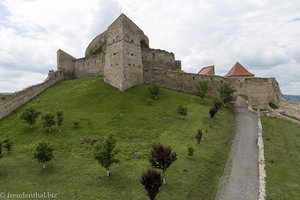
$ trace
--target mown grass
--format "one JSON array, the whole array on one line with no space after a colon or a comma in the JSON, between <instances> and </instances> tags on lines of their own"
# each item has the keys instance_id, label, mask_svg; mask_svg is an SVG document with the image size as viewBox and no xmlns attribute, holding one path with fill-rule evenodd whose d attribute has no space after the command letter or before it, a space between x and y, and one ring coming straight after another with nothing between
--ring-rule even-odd
<instances>
[{"instance_id":1,"label":"mown grass","mask_svg":"<svg viewBox=\"0 0 300 200\"><path fill-rule=\"evenodd\" d=\"M14 143L14 150L10 153L6 153L0 161L0 191L14 193L28 192L27 193L47 191L57 193L59 199L117 199L148 199L139 180L143 171L150 167L147 158L152 144L159 142L163 144L170 145L177 154L178 160L166 171L167 183L163 185L157 199L170 199L174 200L193 199L213 199L217 188L219 178L223 172L235 127L234 111L226 109L222 109L213 120L209 119L208 111L212 103L212 99L206 99L202 106L198 97L161 88L158 100L149 101L149 85L141 85L133 88L123 93L104 83L101 78L94 77L60 82L15 111L0 122L0 138L11 137ZM120 151L118 157L120 161L111 168L112 177L107 177L105 171L93 157L94 146L80 143L80 138L90 136L97 137L101 140L109 134L113 134L117 140L117 146ZM31 129L19 119L21 113L31 105L43 113L54 113L59 110L64 111L65 119L61 134L56 127L51 133L43 129L41 120ZM41 140L51 142L55 149L54 157L45 170L33 157L34 147ZM188 116L182 121L176 112L177 106L181 104L188 108ZM206 129L200 145L196 144L195 136L197 129ZM195 149L194 156L188 156L187 148L191 144ZM80 128L74 130L73 121L79 121ZM135 152L140 152L140 157L133 156Z\"/></svg>"},{"instance_id":2,"label":"mown grass","mask_svg":"<svg viewBox=\"0 0 300 200\"><path fill-rule=\"evenodd\" d=\"M300 197L300 153L299 155L300 147L300 125L280 119L268 118L263 118L263 135L264 139L265 151L267 182L267 198L265 199L272 200L298 200Z\"/></svg>"}]
</instances>

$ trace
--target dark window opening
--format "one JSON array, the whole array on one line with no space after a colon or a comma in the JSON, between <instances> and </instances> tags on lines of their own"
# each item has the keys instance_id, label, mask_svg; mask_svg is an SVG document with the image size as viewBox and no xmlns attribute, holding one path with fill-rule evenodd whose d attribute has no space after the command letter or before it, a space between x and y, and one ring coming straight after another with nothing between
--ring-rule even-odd
<instances>
[{"instance_id":1,"label":"dark window opening","mask_svg":"<svg viewBox=\"0 0 300 200\"><path fill-rule=\"evenodd\" d=\"M195 80L195 77L193 77L193 80Z\"/></svg>"},{"instance_id":2,"label":"dark window opening","mask_svg":"<svg viewBox=\"0 0 300 200\"><path fill-rule=\"evenodd\" d=\"M133 43L133 40L131 40L131 43Z\"/></svg>"},{"instance_id":3,"label":"dark window opening","mask_svg":"<svg viewBox=\"0 0 300 200\"><path fill-rule=\"evenodd\" d=\"M223 82L223 80L221 80L221 85Z\"/></svg>"},{"instance_id":4,"label":"dark window opening","mask_svg":"<svg viewBox=\"0 0 300 200\"><path fill-rule=\"evenodd\" d=\"M130 66L131 66L130 62L129 65Z\"/></svg>"},{"instance_id":5,"label":"dark window opening","mask_svg":"<svg viewBox=\"0 0 300 200\"><path fill-rule=\"evenodd\" d=\"M131 56L134 56L133 52L132 54L131 52Z\"/></svg>"},{"instance_id":6,"label":"dark window opening","mask_svg":"<svg viewBox=\"0 0 300 200\"><path fill-rule=\"evenodd\" d=\"M116 53L112 54L115 55L116 55Z\"/></svg>"}]
</instances>

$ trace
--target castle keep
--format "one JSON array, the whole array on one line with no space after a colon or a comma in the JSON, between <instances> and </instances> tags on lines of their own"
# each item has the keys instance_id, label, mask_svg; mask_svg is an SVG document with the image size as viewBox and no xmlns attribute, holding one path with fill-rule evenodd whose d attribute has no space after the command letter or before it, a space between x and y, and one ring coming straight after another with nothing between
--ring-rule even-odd
<instances>
[{"instance_id":1,"label":"castle keep","mask_svg":"<svg viewBox=\"0 0 300 200\"><path fill-rule=\"evenodd\" d=\"M106 31L95 37L85 50L85 57L77 59L62 50L57 50L57 63L58 71L50 71L48 77L43 83L32 86L13 94L5 95L0 98L0 119L31 99L52 85L62 80L74 79L89 76L102 76L105 82L123 91L140 84L147 83L186 93L196 94L199 81L208 80L208 96L216 97L219 96L218 88L224 83L228 83L234 87L237 95L242 95L247 97L249 103L256 108L269 108L269 103L271 102L279 106L288 107L282 96L279 86L275 78L262 78L256 77L245 69L238 62L230 71L226 77L216 76L214 70L214 66L210 66L206 67L197 74L181 72L181 62L177 60L172 52L168 52L164 50L149 48L149 40L142 30L125 15L121 14L107 29ZM299 114L290 109L285 109L287 115L300 118Z\"/></svg>"},{"instance_id":2,"label":"castle keep","mask_svg":"<svg viewBox=\"0 0 300 200\"><path fill-rule=\"evenodd\" d=\"M66 79L78 78L86 76L95 75L103 76L105 82L123 91L133 86L144 83L143 74L145 69L156 67L172 70L181 69L180 61L176 61L173 53L161 50L151 49L149 47L149 42L148 38L139 27L135 24L125 15L121 14L108 28L106 31L99 35L90 43L86 49L84 58L76 59L61 50L58 50L57 55L57 65L59 70L63 71Z\"/></svg>"}]
</instances>

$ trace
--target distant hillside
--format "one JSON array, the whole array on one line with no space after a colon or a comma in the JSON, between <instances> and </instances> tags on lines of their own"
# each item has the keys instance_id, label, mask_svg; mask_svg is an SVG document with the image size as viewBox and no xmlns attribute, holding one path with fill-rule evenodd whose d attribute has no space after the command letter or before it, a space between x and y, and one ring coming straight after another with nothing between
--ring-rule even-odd
<instances>
[{"instance_id":1,"label":"distant hillside","mask_svg":"<svg viewBox=\"0 0 300 200\"><path fill-rule=\"evenodd\" d=\"M291 101L300 102L300 96L298 95L283 95L285 99L287 99Z\"/></svg>"}]
</instances>

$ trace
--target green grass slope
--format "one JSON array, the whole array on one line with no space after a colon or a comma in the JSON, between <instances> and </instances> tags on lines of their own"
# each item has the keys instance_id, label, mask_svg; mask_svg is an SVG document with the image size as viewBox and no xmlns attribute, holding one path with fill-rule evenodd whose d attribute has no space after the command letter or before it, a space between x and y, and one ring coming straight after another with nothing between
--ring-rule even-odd
<instances>
[{"instance_id":1,"label":"green grass slope","mask_svg":"<svg viewBox=\"0 0 300 200\"><path fill-rule=\"evenodd\" d=\"M284 120L279 119L267 118L263 118L263 135L264 139L265 151L267 183L267 198L265 199L272 200L298 200L300 196L300 153L299 155L300 147L300 125L295 124Z\"/></svg>"},{"instance_id":2,"label":"green grass slope","mask_svg":"<svg viewBox=\"0 0 300 200\"><path fill-rule=\"evenodd\" d=\"M0 138L11 137L14 143L14 150L10 153L5 153L4 157L0 159L0 191L13 193L52 192L56 193L59 199L108 199L112 200L129 199L148 199L139 180L143 171L150 167L147 158L152 144L159 142L163 144L170 145L177 154L177 161L166 171L167 183L163 185L157 198L159 200L212 199L215 194L219 178L223 173L235 127L234 112L222 108L214 120L209 119L208 111L212 103L212 99L206 99L204 104L200 105L198 97L164 89L160 89L159 100L153 101L150 106L148 100L148 85L141 85L133 88L123 93L103 82L101 78L94 77L60 82L0 121ZM120 162L111 168L112 177L107 177L105 169L101 167L93 157L94 146L80 143L80 138L93 136L102 139L109 134L113 134L117 140L117 145L120 152L118 156ZM56 127L51 133L43 129L41 120L32 128L20 121L19 116L28 106L32 106L44 113L48 112L54 113L58 110L63 110L65 115L65 122L60 133ZM33 152L37 142L42 140L50 141L55 149L54 157L45 170L33 157ZM188 107L188 115L185 120L181 120L176 111L178 104ZM195 134L198 128L207 130L203 137L200 145L196 145ZM196 149L193 156L187 156L187 145L191 145ZM73 129L73 121L79 121L81 128ZM135 157L134 152L140 152L140 157ZM124 109L124 116L119 115Z\"/></svg>"}]
</instances>

